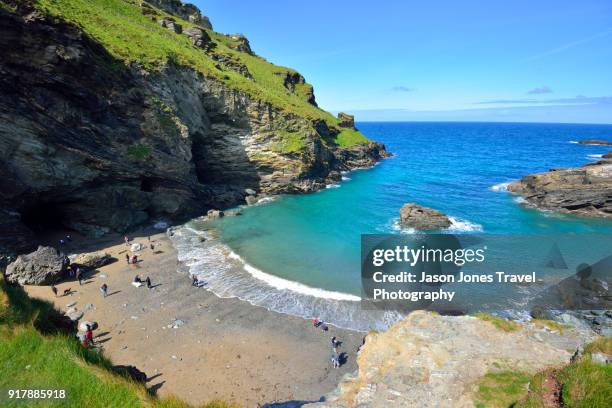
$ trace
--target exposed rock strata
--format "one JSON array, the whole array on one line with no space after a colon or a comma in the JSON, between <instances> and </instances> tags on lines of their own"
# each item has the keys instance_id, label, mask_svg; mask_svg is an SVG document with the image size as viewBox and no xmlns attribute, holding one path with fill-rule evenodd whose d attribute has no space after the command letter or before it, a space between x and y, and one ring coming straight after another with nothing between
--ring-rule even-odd
<instances>
[{"instance_id":1,"label":"exposed rock strata","mask_svg":"<svg viewBox=\"0 0 612 408\"><path fill-rule=\"evenodd\" d=\"M587 145L599 145L612 146L612 141L603 140L599 139L588 139L584 140L580 140L578 143L580 144Z\"/></svg>"},{"instance_id":2,"label":"exposed rock strata","mask_svg":"<svg viewBox=\"0 0 612 408\"><path fill-rule=\"evenodd\" d=\"M307 405L309 407L347 408L352 407L368 408L373 407L441 407L458 408L475 406L474 395L479 379L489 372L511 370L533 373L542 369L568 362L574 350L586 340L575 331L552 332L547 328L529 324L514 332L501 331L488 322L472 317L453 317L424 312L415 312L383 333L369 333L358 357L359 372L342 380L336 391L326 397L325 402Z\"/></svg>"},{"instance_id":3,"label":"exposed rock strata","mask_svg":"<svg viewBox=\"0 0 612 408\"><path fill-rule=\"evenodd\" d=\"M146 0L146 4L144 1L141 5L143 9L147 8L148 2L158 8L192 23L197 24L207 29L212 30L212 26L208 17L202 15L199 9L194 4L184 3L178 0Z\"/></svg>"},{"instance_id":4,"label":"exposed rock strata","mask_svg":"<svg viewBox=\"0 0 612 408\"><path fill-rule=\"evenodd\" d=\"M451 224L450 218L439 211L412 203L406 203L400 210L400 224L405 227L414 228L420 230L439 230L448 228Z\"/></svg>"},{"instance_id":5,"label":"exposed rock strata","mask_svg":"<svg viewBox=\"0 0 612 408\"><path fill-rule=\"evenodd\" d=\"M128 67L115 60L98 44L73 25L45 17L23 2L16 14L0 9L0 185L0 211L11 216L1 219L0 254L21 251L34 243L31 230L53 227L67 227L92 235L124 230L158 219L180 219L203 214L208 208L222 208L245 201L245 187L255 190L258 194L311 192L323 188L328 181L330 172L371 165L386 154L383 146L374 142L343 149L325 141L338 130L285 111L227 86L217 78L205 76L189 68L169 64L158 71L147 71L135 65ZM288 129L304 136L305 146L298 152L280 153L277 148L279 136Z\"/></svg>"},{"instance_id":6,"label":"exposed rock strata","mask_svg":"<svg viewBox=\"0 0 612 408\"><path fill-rule=\"evenodd\" d=\"M507 189L524 197L528 203L539 208L584 216L601 217L607 218L612 217L612 159L609 154L600 161L575 168L563 169L554 169L550 171L526 176L521 179L510 184Z\"/></svg>"}]
</instances>

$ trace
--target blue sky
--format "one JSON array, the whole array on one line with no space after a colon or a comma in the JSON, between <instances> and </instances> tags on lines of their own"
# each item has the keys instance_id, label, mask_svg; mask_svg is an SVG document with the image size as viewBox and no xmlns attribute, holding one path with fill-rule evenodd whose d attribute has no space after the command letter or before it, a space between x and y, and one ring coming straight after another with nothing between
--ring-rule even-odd
<instances>
[{"instance_id":1,"label":"blue sky","mask_svg":"<svg viewBox=\"0 0 612 408\"><path fill-rule=\"evenodd\" d=\"M612 0L552 1L418 1L382 0L377 2L310 0L261 1L193 0L211 20L215 31L227 33L243 33L248 37L255 52L274 63L298 69L314 87L316 98L322 108L333 111L342 110L355 113L358 120L468 120L612 123Z\"/></svg>"}]
</instances>

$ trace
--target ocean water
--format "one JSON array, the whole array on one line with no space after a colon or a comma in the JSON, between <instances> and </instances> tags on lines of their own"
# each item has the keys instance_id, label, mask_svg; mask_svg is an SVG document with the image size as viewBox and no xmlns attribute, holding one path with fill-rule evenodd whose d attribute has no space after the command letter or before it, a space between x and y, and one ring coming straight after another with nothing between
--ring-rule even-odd
<instances>
[{"instance_id":1,"label":"ocean water","mask_svg":"<svg viewBox=\"0 0 612 408\"><path fill-rule=\"evenodd\" d=\"M194 221L181 230L176 239L179 250L192 273L196 273L209 283L209 289L222 296L236 296L272 310L309 317L318 316L338 325L362 330L385 327L399 317L392 312L373 315L359 310L360 282L359 278L360 234L404 232L397 225L399 210L404 203L413 202L437 209L449 215L454 222L449 232L464 233L477 232L499 234L612 233L612 221L583 218L526 208L520 205L520 199L504 190L507 183L528 174L556 168L581 165L597 159L610 150L604 146L578 145L576 141L582 139L612 139L612 125L476 123L359 123L358 128L369 137L383 143L394 156L369 169L357 170L344 175L342 182L317 193L297 196L282 196L264 204L244 208L240 217L227 217L213 223Z\"/></svg>"}]
</instances>

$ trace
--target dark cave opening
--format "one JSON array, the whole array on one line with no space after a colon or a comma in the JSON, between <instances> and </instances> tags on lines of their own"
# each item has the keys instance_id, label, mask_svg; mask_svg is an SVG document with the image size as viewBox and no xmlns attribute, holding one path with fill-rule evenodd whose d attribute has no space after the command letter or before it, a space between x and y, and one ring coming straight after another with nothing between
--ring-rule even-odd
<instances>
[{"instance_id":1,"label":"dark cave opening","mask_svg":"<svg viewBox=\"0 0 612 408\"><path fill-rule=\"evenodd\" d=\"M21 219L22 223L34 231L39 232L54 229L64 228L63 222L65 218L64 214L61 210L61 206L56 203L51 203L38 201L30 204L20 209Z\"/></svg>"},{"instance_id":2,"label":"dark cave opening","mask_svg":"<svg viewBox=\"0 0 612 408\"><path fill-rule=\"evenodd\" d=\"M145 177L142 177L140 181L140 190L144 192L151 192L153 191L154 183L153 179Z\"/></svg>"}]
</instances>

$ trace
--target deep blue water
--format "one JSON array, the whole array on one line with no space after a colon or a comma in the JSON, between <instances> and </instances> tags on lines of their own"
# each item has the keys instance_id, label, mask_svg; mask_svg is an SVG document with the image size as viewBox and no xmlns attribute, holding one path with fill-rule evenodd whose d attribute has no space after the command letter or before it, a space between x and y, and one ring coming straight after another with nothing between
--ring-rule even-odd
<instances>
[{"instance_id":1,"label":"deep blue water","mask_svg":"<svg viewBox=\"0 0 612 408\"><path fill-rule=\"evenodd\" d=\"M456 231L481 231L487 233L522 233L595 232L612 233L612 222L543 212L520 206L517 197L493 187L531 173L584 164L609 150L604 146L579 145L571 142L587 138L612 139L612 126L606 125L477 123L360 123L358 127L368 137L384 143L393 156L371 169L351 172L339 188L330 188L315 194L296 196L285 196L270 204L246 208L242 217L227 217L216 224L223 241L249 264L265 272L314 287L341 292L359 294L359 273L360 233L398 232L394 226L401 206L408 201L438 209L456 219Z\"/></svg>"}]
</instances>

